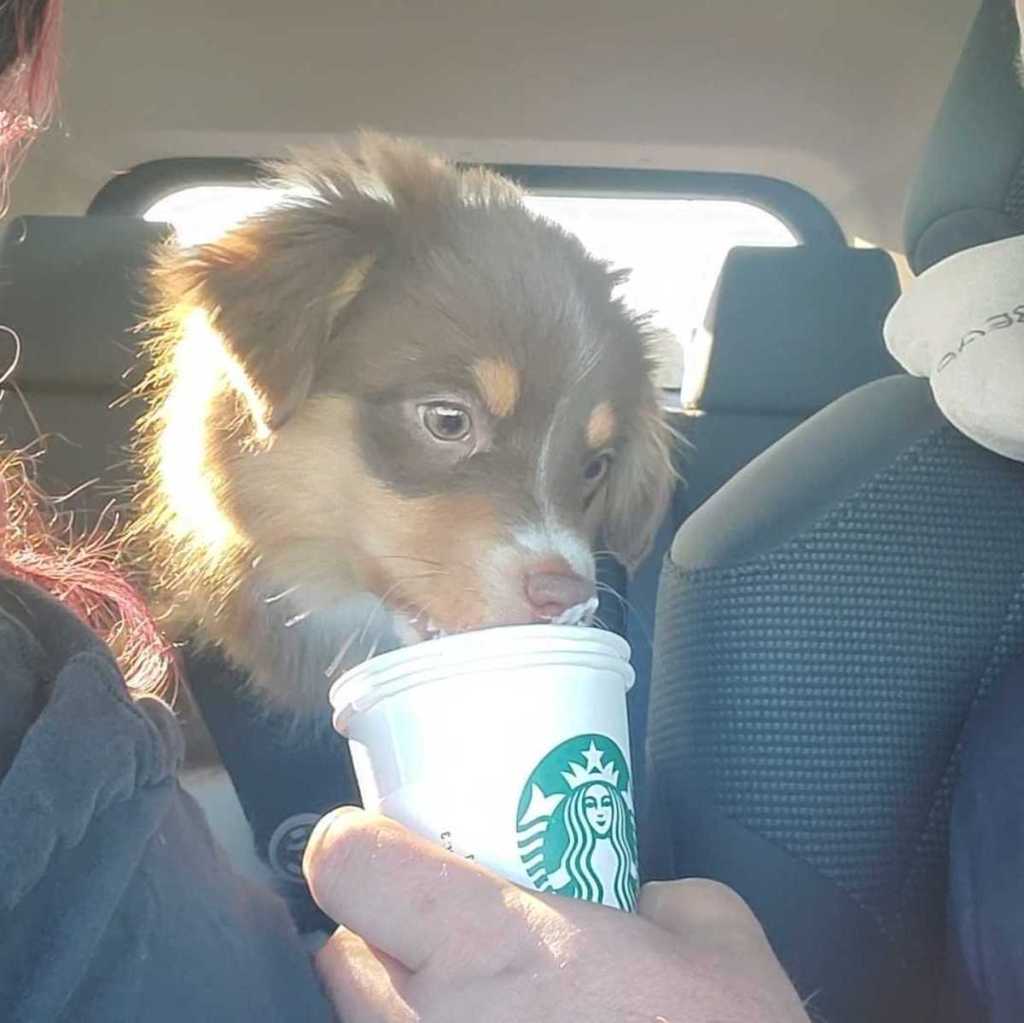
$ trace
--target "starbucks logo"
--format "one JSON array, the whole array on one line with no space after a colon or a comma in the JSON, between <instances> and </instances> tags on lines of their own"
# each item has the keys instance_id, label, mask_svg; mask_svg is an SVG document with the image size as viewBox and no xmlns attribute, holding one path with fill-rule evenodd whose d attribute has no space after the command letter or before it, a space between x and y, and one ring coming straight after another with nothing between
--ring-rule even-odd
<instances>
[{"instance_id":1,"label":"starbucks logo","mask_svg":"<svg viewBox=\"0 0 1024 1023\"><path fill-rule=\"evenodd\" d=\"M618 745L606 736L591 734L571 738L547 754L529 777L520 800L517 815L518 847L523 864L535 888L631 910L635 908L638 888L636 829L628 765Z\"/></svg>"}]
</instances>

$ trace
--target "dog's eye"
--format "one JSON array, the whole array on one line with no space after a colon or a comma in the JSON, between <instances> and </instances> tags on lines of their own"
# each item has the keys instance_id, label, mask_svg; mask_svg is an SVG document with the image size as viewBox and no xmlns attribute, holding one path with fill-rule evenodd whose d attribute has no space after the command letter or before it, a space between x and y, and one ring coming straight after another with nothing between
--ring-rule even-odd
<instances>
[{"instance_id":1,"label":"dog's eye","mask_svg":"<svg viewBox=\"0 0 1024 1023\"><path fill-rule=\"evenodd\" d=\"M464 408L457 405L437 402L421 406L420 411L423 424L430 434L438 440L448 442L460 442L466 440L471 434L473 425L470 413Z\"/></svg>"},{"instance_id":2,"label":"dog's eye","mask_svg":"<svg viewBox=\"0 0 1024 1023\"><path fill-rule=\"evenodd\" d=\"M604 452L589 460L584 468L584 482L591 488L595 488L606 476L611 464L613 456L611 452Z\"/></svg>"}]
</instances>

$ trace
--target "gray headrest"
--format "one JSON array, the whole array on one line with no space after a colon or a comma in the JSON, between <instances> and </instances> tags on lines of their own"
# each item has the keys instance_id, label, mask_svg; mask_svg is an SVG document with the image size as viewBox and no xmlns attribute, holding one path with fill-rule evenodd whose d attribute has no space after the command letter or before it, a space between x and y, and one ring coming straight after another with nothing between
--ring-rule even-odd
<instances>
[{"instance_id":1,"label":"gray headrest","mask_svg":"<svg viewBox=\"0 0 1024 1023\"><path fill-rule=\"evenodd\" d=\"M1024 92L1016 70L1019 36L1012 0L985 0L972 29L910 191L905 222L906 249L911 266L919 273L954 253L1024 232Z\"/></svg>"},{"instance_id":2,"label":"gray headrest","mask_svg":"<svg viewBox=\"0 0 1024 1023\"><path fill-rule=\"evenodd\" d=\"M154 247L168 236L170 228L131 217L97 215L81 217L25 217L12 220L0 234L0 324L17 332L21 343L20 359L14 378L22 388L106 391L124 387L123 377L133 366L139 338L133 330L143 316L142 276ZM0 369L4 369L12 347L8 337L0 337Z\"/></svg>"},{"instance_id":3,"label":"gray headrest","mask_svg":"<svg viewBox=\"0 0 1024 1023\"><path fill-rule=\"evenodd\" d=\"M726 259L704 324L712 342L704 385L695 407L707 411L809 415L860 385L901 371L884 346L882 325L900 290L893 259L881 250L804 246L793 248L735 248Z\"/></svg>"}]
</instances>

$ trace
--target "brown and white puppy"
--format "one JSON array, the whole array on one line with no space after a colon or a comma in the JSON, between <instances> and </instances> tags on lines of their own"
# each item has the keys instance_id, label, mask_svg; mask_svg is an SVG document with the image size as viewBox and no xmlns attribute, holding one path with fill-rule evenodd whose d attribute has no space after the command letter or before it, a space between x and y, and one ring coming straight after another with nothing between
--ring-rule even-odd
<instances>
[{"instance_id":1,"label":"brown and white puppy","mask_svg":"<svg viewBox=\"0 0 1024 1023\"><path fill-rule=\"evenodd\" d=\"M460 170L409 142L366 135L355 153L310 154L277 169L296 197L238 226L215 243L163 252L154 277L159 309L150 412L140 432L148 479L142 528L160 587L181 619L215 642L276 700L299 709L321 709L330 679L375 645L406 643L446 631L553 619L594 596L594 543L601 542L631 565L646 553L669 495L671 470L645 325L612 295L619 278L561 229L527 211L515 186L486 170Z\"/></svg>"}]
</instances>

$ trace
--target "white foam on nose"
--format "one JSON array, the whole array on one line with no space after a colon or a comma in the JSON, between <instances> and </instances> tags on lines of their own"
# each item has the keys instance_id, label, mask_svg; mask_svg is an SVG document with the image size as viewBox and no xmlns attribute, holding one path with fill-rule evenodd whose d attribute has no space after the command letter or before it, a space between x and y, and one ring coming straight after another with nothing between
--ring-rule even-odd
<instances>
[{"instance_id":1,"label":"white foam on nose","mask_svg":"<svg viewBox=\"0 0 1024 1023\"><path fill-rule=\"evenodd\" d=\"M569 608L564 611L558 616L551 620L551 624L573 626L578 625L587 627L591 624L598 607L598 597L595 595L586 601Z\"/></svg>"}]
</instances>

